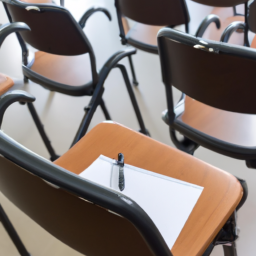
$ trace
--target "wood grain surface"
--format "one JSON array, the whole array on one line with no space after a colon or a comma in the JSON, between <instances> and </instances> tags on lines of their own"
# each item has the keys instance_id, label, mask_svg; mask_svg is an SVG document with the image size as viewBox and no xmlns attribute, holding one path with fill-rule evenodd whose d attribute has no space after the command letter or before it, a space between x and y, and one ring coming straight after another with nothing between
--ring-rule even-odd
<instances>
[{"instance_id":1,"label":"wood grain surface","mask_svg":"<svg viewBox=\"0 0 256 256\"><path fill-rule=\"evenodd\" d=\"M201 256L235 209L242 197L242 188L236 178L230 174L201 161L194 157L156 141L139 133L115 123L107 122L98 125L88 133L72 148L55 162L57 165L61 166L74 173L78 174L85 170L90 164L98 158L101 154L111 158L117 158L117 153L123 152L125 159L125 163L188 182L204 187L202 194L185 225L172 250L173 256Z\"/></svg>"},{"instance_id":2,"label":"wood grain surface","mask_svg":"<svg viewBox=\"0 0 256 256\"><path fill-rule=\"evenodd\" d=\"M178 119L197 130L216 138L234 144L247 147L256 147L256 136L255 132L256 128L256 115L238 113L221 110L207 105L186 96L185 103L185 109L184 113L179 116Z\"/></svg>"},{"instance_id":3,"label":"wood grain surface","mask_svg":"<svg viewBox=\"0 0 256 256\"><path fill-rule=\"evenodd\" d=\"M33 71L51 80L64 84L72 86L79 86L84 85L92 80L92 76L90 63L89 54L85 54L76 56L63 56L51 54L40 51L35 53L35 57L34 62L31 68Z\"/></svg>"}]
</instances>

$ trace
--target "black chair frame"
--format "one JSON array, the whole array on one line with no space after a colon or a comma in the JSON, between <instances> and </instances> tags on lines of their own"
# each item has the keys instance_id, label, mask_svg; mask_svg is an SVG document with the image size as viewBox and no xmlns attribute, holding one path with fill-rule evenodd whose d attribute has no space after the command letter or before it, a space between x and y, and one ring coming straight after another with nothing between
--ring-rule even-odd
<instances>
[{"instance_id":1,"label":"black chair frame","mask_svg":"<svg viewBox=\"0 0 256 256\"><path fill-rule=\"evenodd\" d=\"M256 19L255 21L256 13L256 5L255 1L252 1L248 3L248 5L247 10L245 18L246 18L245 23L241 22L234 22L229 25L223 32L221 39L221 41L226 43L230 40L229 39L233 32L234 32L237 30L243 30L245 35L246 44L244 45L250 47L249 41L248 38L248 32L251 31L254 33L256 33Z\"/></svg>"},{"instance_id":2,"label":"black chair frame","mask_svg":"<svg viewBox=\"0 0 256 256\"><path fill-rule=\"evenodd\" d=\"M158 230L147 214L131 199L115 191L113 191L84 179L48 161L23 147L0 130L0 154L15 164L23 168L30 173L39 177L53 185L63 189L83 199L108 210L129 220L136 228L146 242L147 245L155 256L172 256L172 254ZM209 256L215 246L221 244L224 248L225 256L235 256L235 241L238 237L236 231L236 211L243 205L246 200L248 192L247 186L245 181L239 179L244 191L243 196L236 210L207 249L202 256ZM19 252L21 256L30 256L22 242L3 209L0 204L0 219L9 235Z\"/></svg>"},{"instance_id":3,"label":"black chair frame","mask_svg":"<svg viewBox=\"0 0 256 256\"><path fill-rule=\"evenodd\" d=\"M136 228L145 240L147 244L152 251L153 255L164 256L171 256L172 254L155 225L145 212L131 199L119 193L97 185L78 176L52 163L24 148L1 131L0 132L0 153L9 160L33 174L56 186L61 188L86 200L115 213L122 216L131 222ZM2 207L0 205L0 219L8 232L17 248L18 249L23 247L25 248L20 239L16 237L17 233L15 232ZM20 249L19 251L21 256L30 256L26 249L24 250Z\"/></svg>"},{"instance_id":4,"label":"black chair frame","mask_svg":"<svg viewBox=\"0 0 256 256\"><path fill-rule=\"evenodd\" d=\"M140 233L155 256L171 256L172 254L155 225L145 212L133 201L129 198L111 190L107 189L85 180L74 174L46 160L25 148L9 137L0 130L0 154L12 162L25 169L29 172L47 181L54 185L70 192L82 198L124 217L132 223ZM225 256L233 256L235 251L234 242L237 238L236 229L236 216L234 212L204 254L204 256L209 256L215 245L222 244L232 243L232 247L224 245ZM4 94L0 98L0 124L1 124L6 110L13 102L20 102L30 104L36 99L26 92L15 90ZM1 205L0 206L0 220L15 245L21 256L30 256L30 255ZM24 23L13 23L3 27L6 29L0 29L0 43L3 43L5 37L11 33L25 29L30 30ZM248 193L246 182L239 179L244 191L243 196L236 210L240 209L246 200ZM124 74L125 79L129 80L123 65L117 64L116 67L120 69ZM109 72L110 66L106 67L105 72ZM108 65L114 65L112 61L109 61ZM102 88L96 87L99 91Z\"/></svg>"},{"instance_id":5,"label":"black chair frame","mask_svg":"<svg viewBox=\"0 0 256 256\"><path fill-rule=\"evenodd\" d=\"M183 92L181 99L175 107L174 105L172 93L171 78L168 74L168 68L164 59L165 52L163 49L163 43L164 39L174 40L192 48L196 45L202 45L202 48L197 50L209 51L210 48L213 54L219 54L241 58L243 59L256 61L256 51L250 48L230 45L203 39L205 42L205 46L200 42L202 39L176 31L169 29L162 29L158 35L158 43L160 51L160 56L162 68L163 80L165 85L168 109L163 115L163 120L170 126L170 136L176 147L192 155L199 145L207 148L221 154L234 158L244 160L249 168L256 168L256 147L246 147L229 143L210 136L199 131L191 127L190 127L176 118L180 115L184 104L184 97L186 92ZM250 110L248 106L244 106L242 110L233 110L234 104L229 110L228 103L222 102L222 106L225 110L243 113L252 114L254 113L253 109ZM178 140L176 136L175 131L179 132L186 137L183 141ZM187 95L189 96L193 98L193 95ZM241 106L237 107L241 109Z\"/></svg>"},{"instance_id":6,"label":"black chair frame","mask_svg":"<svg viewBox=\"0 0 256 256\"><path fill-rule=\"evenodd\" d=\"M154 54L158 54L158 48L147 44L136 41L131 38L127 38L124 28L122 20L123 13L120 11L119 0L115 0L115 3L119 28L120 34L120 40L123 45L131 45L137 48L150 53ZM201 23L198 28L196 32L195 36L199 37L203 36L204 33L208 26L213 22L215 23L217 28L220 29L220 21L218 16L213 14L208 14L205 18ZM185 2L181 1L180 3L182 7L182 11L184 18L185 32L189 34L189 25L190 19L188 9ZM133 85L139 85L137 80L133 63L131 55L129 57L129 61L132 74L133 78ZM247 6L247 2L234 1L233 11L235 16L244 16L243 14L237 13L236 9L236 5L244 3L245 12L246 14L248 9ZM219 6L228 7L229 4L217 2L213 4L211 1L207 2L198 0L193 1L206 5ZM245 22L244 31L245 29L244 43L248 47L248 26L247 15L245 15ZM176 24L168 24L167 28L168 27L172 28L181 24Z\"/></svg>"},{"instance_id":7,"label":"black chair frame","mask_svg":"<svg viewBox=\"0 0 256 256\"><path fill-rule=\"evenodd\" d=\"M98 75L96 68L96 62L93 50L82 29L85 25L90 16L96 12L103 12L111 21L111 15L105 8L92 8L86 11L78 23L74 19L70 13L65 8L53 5L41 4L37 4L33 5L20 2L16 0L6 1L8 0L2 0L3 4L9 19L12 22L18 18L14 15L11 15L9 8L10 8L15 12L24 12L24 10L29 13L51 13L55 13L64 17L63 21L70 20L74 30L73 35L80 39L78 41L79 45L71 48L66 46L58 47L57 42L52 42L51 45L47 45L38 40L34 42L34 37L27 33L16 33L22 49L23 63L23 73L25 77L37 83L50 90L73 96L83 96L87 95L92 97L89 104L85 109L85 114L72 144L73 145L80 140L82 136L86 133L94 113L99 105L101 107L107 121L111 119L102 97L104 90L104 83L110 72L113 68L118 67L122 74L132 102L140 127L140 131L147 135L149 134L145 126L130 82L127 78L127 72L125 66L118 64L121 59L136 53L136 50L130 47L115 53L104 65ZM56 54L63 55L78 55L88 52L90 57L92 72L92 82L86 84L81 86L70 86L50 80L30 70L30 64L27 59L28 53L25 41L27 41L40 50L48 52ZM55 160L58 156L55 153L46 134L42 136L45 144L51 156L51 160ZM29 109L34 119L39 131L44 129L34 107L30 105ZM72 38L66 39L72 45ZM42 36L46 36L48 32L44 32ZM22 14L21 17L25 17L26 15ZM33 33L37 33L34 29ZM62 35L59 31L60 36Z\"/></svg>"}]
</instances>

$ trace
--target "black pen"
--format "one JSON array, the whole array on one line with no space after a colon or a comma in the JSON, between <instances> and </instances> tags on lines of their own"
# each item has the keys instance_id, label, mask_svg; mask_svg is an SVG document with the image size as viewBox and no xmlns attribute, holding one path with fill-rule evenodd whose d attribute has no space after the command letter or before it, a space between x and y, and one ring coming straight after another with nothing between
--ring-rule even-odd
<instances>
[{"instance_id":1,"label":"black pen","mask_svg":"<svg viewBox=\"0 0 256 256\"><path fill-rule=\"evenodd\" d=\"M119 153L118 156L117 165L119 165L119 186L118 184L120 191L123 191L125 187L125 183L124 170L124 155L121 153Z\"/></svg>"}]
</instances>

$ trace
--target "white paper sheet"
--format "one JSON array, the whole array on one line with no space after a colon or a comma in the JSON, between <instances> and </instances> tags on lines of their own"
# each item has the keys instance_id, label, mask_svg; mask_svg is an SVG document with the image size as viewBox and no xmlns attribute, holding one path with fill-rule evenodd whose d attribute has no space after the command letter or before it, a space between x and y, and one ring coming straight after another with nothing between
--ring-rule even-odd
<instances>
[{"instance_id":1,"label":"white paper sheet","mask_svg":"<svg viewBox=\"0 0 256 256\"><path fill-rule=\"evenodd\" d=\"M149 216L153 221L165 240L169 248L172 248L181 231L193 209L203 190L203 187L202 187L175 179L139 168L125 164L124 168L125 184L125 189L121 192L135 201ZM111 188L119 192L118 183L119 169L114 160L102 155L97 159L84 171L79 175L82 177L106 187Z\"/></svg>"}]
</instances>

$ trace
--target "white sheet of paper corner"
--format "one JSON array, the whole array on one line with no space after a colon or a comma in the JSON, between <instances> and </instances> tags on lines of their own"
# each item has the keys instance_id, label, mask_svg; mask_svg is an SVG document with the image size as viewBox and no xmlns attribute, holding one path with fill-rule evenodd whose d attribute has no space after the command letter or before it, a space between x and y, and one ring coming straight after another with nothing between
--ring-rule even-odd
<instances>
[{"instance_id":1,"label":"white sheet of paper corner","mask_svg":"<svg viewBox=\"0 0 256 256\"><path fill-rule=\"evenodd\" d=\"M187 220L199 198L204 188L193 184L192 184L142 169L129 165L125 164L124 168L125 182L125 188L122 193L134 200L146 212L156 225L171 250ZM118 166L113 165L114 160L102 155L97 159L85 170L80 175L80 176L106 187L111 188L120 192L118 188Z\"/></svg>"}]
</instances>

